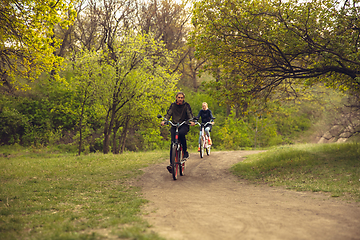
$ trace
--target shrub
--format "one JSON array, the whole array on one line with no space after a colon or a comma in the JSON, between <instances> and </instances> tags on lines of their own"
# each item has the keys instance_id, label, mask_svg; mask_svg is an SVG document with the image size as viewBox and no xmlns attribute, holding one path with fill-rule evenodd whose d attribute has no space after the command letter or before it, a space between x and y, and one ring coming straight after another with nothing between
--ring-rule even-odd
<instances>
[{"instance_id":1,"label":"shrub","mask_svg":"<svg viewBox=\"0 0 360 240\"><path fill-rule=\"evenodd\" d=\"M27 117L27 116L24 115L20 113L15 109L14 108L4 107L0 113L0 144L10 144L19 143L21 139L22 136L25 132L26 127L29 121Z\"/></svg>"}]
</instances>

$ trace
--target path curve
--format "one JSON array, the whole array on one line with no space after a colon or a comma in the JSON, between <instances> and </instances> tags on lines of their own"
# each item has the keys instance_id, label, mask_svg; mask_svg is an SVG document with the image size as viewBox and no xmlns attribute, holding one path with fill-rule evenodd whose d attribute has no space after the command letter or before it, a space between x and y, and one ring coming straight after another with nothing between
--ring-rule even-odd
<instances>
[{"instance_id":1,"label":"path curve","mask_svg":"<svg viewBox=\"0 0 360 240\"><path fill-rule=\"evenodd\" d=\"M223 239L230 240L247 239L258 240L285 239L318 239L331 240L360 239L360 203L348 203L338 199L330 198L324 194L320 193L290 191L282 188L251 184L232 175L229 171L230 166L242 160L245 155L256 153L258 151L229 151L227 152L213 152L201 159L198 154L193 153L187 163L185 175L174 181L165 168L168 161L143 169L144 173L136 184L142 188L143 197L149 201L144 210L144 218L152 225L150 229L166 239L183 240L218 240Z\"/></svg>"}]
</instances>

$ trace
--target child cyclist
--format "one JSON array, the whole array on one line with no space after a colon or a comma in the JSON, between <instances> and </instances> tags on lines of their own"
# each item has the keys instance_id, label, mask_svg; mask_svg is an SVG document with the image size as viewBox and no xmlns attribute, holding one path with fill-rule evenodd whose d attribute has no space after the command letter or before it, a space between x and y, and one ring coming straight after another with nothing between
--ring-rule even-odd
<instances>
[{"instance_id":1,"label":"child cyclist","mask_svg":"<svg viewBox=\"0 0 360 240\"><path fill-rule=\"evenodd\" d=\"M208 124L205 128L205 132L208 137L209 145L212 145L212 140L211 142L210 134L212 127L213 123L214 124L213 120L214 118L210 109L208 109L208 104L205 102L203 102L202 105L202 109L200 110L196 119L199 119L201 116L201 122L204 123L211 122L211 124ZM202 133L200 128L199 143L198 151L200 151L200 141Z\"/></svg>"}]
</instances>

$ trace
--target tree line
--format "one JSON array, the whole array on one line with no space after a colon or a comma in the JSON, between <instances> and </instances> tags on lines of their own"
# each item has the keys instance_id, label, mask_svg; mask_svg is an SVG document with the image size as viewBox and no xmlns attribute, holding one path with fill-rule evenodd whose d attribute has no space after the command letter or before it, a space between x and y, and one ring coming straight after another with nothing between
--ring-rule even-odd
<instances>
[{"instance_id":1,"label":"tree line","mask_svg":"<svg viewBox=\"0 0 360 240\"><path fill-rule=\"evenodd\" d=\"M168 133L159 127L155 115L164 112L178 90L185 90L195 112L201 109L201 101L208 101L218 116L218 124L213 134L220 144L219 148L236 148L267 146L292 142L295 133L307 130L313 125L308 120L321 114L299 108L299 100L311 109L309 102L321 97L316 92L323 84L346 94L347 105L336 110L344 112L341 120L332 120L342 127L339 135L349 132L351 137L359 132L359 90L358 1L345 2L340 5L333 1L288 2L226 1L193 1L155 0L148 1L134 0L88 1L62 0L46 2L9 0L2 3L3 16L0 20L2 33L0 58L1 70L1 85L0 124L1 144L48 144L54 142L76 142L78 154L84 151L96 151L120 153L126 150L144 150L165 147ZM193 129L189 136L196 145L197 131Z\"/></svg>"}]
</instances>

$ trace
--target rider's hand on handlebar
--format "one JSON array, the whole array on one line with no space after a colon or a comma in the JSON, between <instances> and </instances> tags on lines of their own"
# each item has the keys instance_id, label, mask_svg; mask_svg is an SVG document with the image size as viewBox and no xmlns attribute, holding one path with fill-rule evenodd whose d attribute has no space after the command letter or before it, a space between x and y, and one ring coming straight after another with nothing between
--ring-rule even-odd
<instances>
[{"instance_id":1,"label":"rider's hand on handlebar","mask_svg":"<svg viewBox=\"0 0 360 240\"><path fill-rule=\"evenodd\" d=\"M165 121L162 121L161 124L163 127L165 125Z\"/></svg>"},{"instance_id":2,"label":"rider's hand on handlebar","mask_svg":"<svg viewBox=\"0 0 360 240\"><path fill-rule=\"evenodd\" d=\"M196 123L191 121L190 124L191 126L195 126L196 124Z\"/></svg>"}]
</instances>

